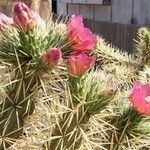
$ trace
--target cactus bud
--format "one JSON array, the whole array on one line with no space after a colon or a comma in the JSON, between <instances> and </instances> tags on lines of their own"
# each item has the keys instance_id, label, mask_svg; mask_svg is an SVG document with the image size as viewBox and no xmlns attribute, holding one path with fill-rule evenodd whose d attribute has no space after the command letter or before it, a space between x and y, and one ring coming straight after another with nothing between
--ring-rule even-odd
<instances>
[{"instance_id":1,"label":"cactus bud","mask_svg":"<svg viewBox=\"0 0 150 150\"><path fill-rule=\"evenodd\" d=\"M106 97L107 99L111 99L115 97L113 96L115 96L117 91L117 87L113 86L111 86L109 87L103 91L103 93Z\"/></svg>"},{"instance_id":2,"label":"cactus bud","mask_svg":"<svg viewBox=\"0 0 150 150\"><path fill-rule=\"evenodd\" d=\"M77 54L71 55L68 60L68 69L69 73L73 76L81 76L85 74L89 69L92 69L90 68L94 65L95 61L95 57L88 56L88 55L83 53L79 53Z\"/></svg>"},{"instance_id":3,"label":"cactus bud","mask_svg":"<svg viewBox=\"0 0 150 150\"><path fill-rule=\"evenodd\" d=\"M19 2L15 5L13 15L14 15L13 18L15 25L19 28L25 30L30 30L34 27L34 23L33 18L34 20L34 15L32 11L27 7L29 6L27 6L23 3L21 2Z\"/></svg>"},{"instance_id":4,"label":"cactus bud","mask_svg":"<svg viewBox=\"0 0 150 150\"><path fill-rule=\"evenodd\" d=\"M62 59L62 54L61 49L57 48L52 48L54 49L49 49L46 54L45 53L42 57L44 63L48 66L52 68L57 66L61 63Z\"/></svg>"}]
</instances>

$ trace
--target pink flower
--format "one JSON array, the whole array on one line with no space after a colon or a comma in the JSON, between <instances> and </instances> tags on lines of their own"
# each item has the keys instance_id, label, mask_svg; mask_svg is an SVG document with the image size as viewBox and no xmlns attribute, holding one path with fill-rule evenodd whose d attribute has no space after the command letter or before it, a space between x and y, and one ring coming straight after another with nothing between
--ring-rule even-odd
<instances>
[{"instance_id":1,"label":"pink flower","mask_svg":"<svg viewBox=\"0 0 150 150\"><path fill-rule=\"evenodd\" d=\"M69 28L72 29L72 28L75 29L80 30L80 28L84 28L83 20L82 16L78 16L72 15L71 20L71 22L69 24Z\"/></svg>"},{"instance_id":2,"label":"pink flower","mask_svg":"<svg viewBox=\"0 0 150 150\"><path fill-rule=\"evenodd\" d=\"M68 72L73 76L81 76L85 74L89 69L92 69L90 68L94 65L96 58L94 57L88 56L87 54L83 53L79 53L77 54L71 55L68 60Z\"/></svg>"},{"instance_id":3,"label":"pink flower","mask_svg":"<svg viewBox=\"0 0 150 150\"><path fill-rule=\"evenodd\" d=\"M88 52L92 50L96 45L96 37L88 28L84 27L83 20L84 19L80 16L74 16L74 14L71 18L71 20L68 26L68 39L71 44L72 49L79 52Z\"/></svg>"},{"instance_id":4,"label":"pink flower","mask_svg":"<svg viewBox=\"0 0 150 150\"><path fill-rule=\"evenodd\" d=\"M44 63L48 66L52 68L57 66L61 63L62 59L62 54L61 49L57 48L52 48L54 49L49 49L46 54L45 53L42 57Z\"/></svg>"},{"instance_id":5,"label":"pink flower","mask_svg":"<svg viewBox=\"0 0 150 150\"><path fill-rule=\"evenodd\" d=\"M13 18L15 25L19 28L25 30L29 30L33 29L34 25L34 15L32 11L27 7L29 6L27 6L23 3L21 2L19 2L15 5L13 15L14 15Z\"/></svg>"},{"instance_id":6,"label":"pink flower","mask_svg":"<svg viewBox=\"0 0 150 150\"><path fill-rule=\"evenodd\" d=\"M13 20L2 13L0 11L0 29L4 28L13 23Z\"/></svg>"},{"instance_id":7,"label":"pink flower","mask_svg":"<svg viewBox=\"0 0 150 150\"><path fill-rule=\"evenodd\" d=\"M131 100L133 104L134 107L137 111L138 112L143 115L150 115L150 84L146 84L144 85L139 82L136 82L133 87L133 90L131 96Z\"/></svg>"}]
</instances>

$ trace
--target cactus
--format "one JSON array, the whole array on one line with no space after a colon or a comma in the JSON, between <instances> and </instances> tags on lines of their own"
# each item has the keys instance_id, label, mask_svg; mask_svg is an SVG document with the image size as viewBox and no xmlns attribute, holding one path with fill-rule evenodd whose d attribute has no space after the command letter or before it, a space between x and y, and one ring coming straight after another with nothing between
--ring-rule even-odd
<instances>
[{"instance_id":1,"label":"cactus","mask_svg":"<svg viewBox=\"0 0 150 150\"><path fill-rule=\"evenodd\" d=\"M81 105L82 106L77 106L76 110L73 111L75 112L69 112L64 115L63 114L63 118L60 122L59 125L56 126L53 132L52 137L59 136L61 137L59 138L53 139L52 141L47 143L46 148L47 149L78 149L80 147L82 138L81 129L85 130L85 125L88 123L90 116L86 111L84 107L84 104L83 106ZM70 119L71 118L73 119Z\"/></svg>"},{"instance_id":2,"label":"cactus","mask_svg":"<svg viewBox=\"0 0 150 150\"><path fill-rule=\"evenodd\" d=\"M1 120L0 127L1 129L0 134L2 139L0 145L0 150L5 149L12 145L15 141L17 139L22 135L22 133L24 122L25 117L32 114L34 110L35 106L35 102L34 101L33 96L35 93L40 87L40 83L38 75L34 70L30 70L30 66L24 66L15 71L14 83L13 83L7 88L7 92L8 94L6 98L1 104L1 108L0 113L1 111L0 120Z\"/></svg>"},{"instance_id":3,"label":"cactus","mask_svg":"<svg viewBox=\"0 0 150 150\"><path fill-rule=\"evenodd\" d=\"M47 142L44 147L49 150L52 149L56 150L65 149L79 149L81 145L83 136L82 132L86 132L87 129L88 131L88 124L90 117L100 113L103 109L105 109L107 105L111 102L114 97L116 92L115 88L110 90L110 81L108 77L107 80L102 79L101 75L102 74L97 72L93 72L84 77L74 77L70 76L68 81L70 86L69 87L71 95L72 102L70 102L70 106L69 108L73 111L70 111L64 114L60 121L56 126L51 136L52 136L52 140ZM101 84L96 84L99 83Z\"/></svg>"},{"instance_id":4,"label":"cactus","mask_svg":"<svg viewBox=\"0 0 150 150\"><path fill-rule=\"evenodd\" d=\"M118 116L114 117L111 121L111 124L113 124L115 128L110 134L110 145L106 147L108 149L119 150L123 148L124 146L127 147L128 147L129 143L128 143L133 137L135 133L135 136L138 136L134 130L142 120L144 118L139 114L137 112L133 107L129 107L129 108L124 110L120 116ZM128 139L128 140L126 139L127 137Z\"/></svg>"},{"instance_id":5,"label":"cactus","mask_svg":"<svg viewBox=\"0 0 150 150\"><path fill-rule=\"evenodd\" d=\"M137 42L137 54L129 54L126 52L121 52L116 48L105 42L102 38L95 35L87 28L83 25L83 18L80 16L72 16L68 22L68 18L64 19L64 23L57 19L55 23L51 21L47 25L38 14L30 10L25 4L18 2L15 6L13 14L13 19L8 17L0 13L0 58L4 64L9 64L15 73L11 75L11 82L7 85L5 93L6 97L0 103L0 149L3 150L12 146L16 141L22 137L27 139L32 133L36 132L33 136L38 138L33 138L37 148L42 149L54 150L97 149L119 150L124 149L144 149L149 148L150 130L148 117L150 113L149 106L149 93L150 89L149 80L150 75L149 72L149 30L145 28L139 29L139 38ZM46 99L40 101L35 95L41 95L46 94ZM31 126L25 127L25 123L29 121ZM60 106L65 107L66 111L60 108ZM43 80L47 74L46 83ZM60 116L58 119L54 115ZM42 107L38 106L39 102ZM59 114L58 109L61 111ZM133 85L136 80L137 82Z\"/></svg>"},{"instance_id":6,"label":"cactus","mask_svg":"<svg viewBox=\"0 0 150 150\"><path fill-rule=\"evenodd\" d=\"M7 148L13 145L21 136L23 132L24 126L25 118L33 114L35 107L36 102L34 97L37 91L41 88L41 84L40 80L44 73L51 71L61 63L62 56L61 52L61 48L66 38L62 39L63 35L61 30L58 35L59 28L57 25L57 29L53 22L50 27L46 28L46 24L40 17L37 13L31 11L24 3L18 2L14 8L13 16L13 20L4 15L1 15L0 26L0 57L2 61L6 63L11 65L15 71L14 75L11 75L11 83L7 86L6 93L6 99L2 100L0 107L0 149L2 150ZM23 13L18 13L18 9L20 11ZM43 34L44 30L47 33ZM60 48L56 48L57 45Z\"/></svg>"},{"instance_id":7,"label":"cactus","mask_svg":"<svg viewBox=\"0 0 150 150\"><path fill-rule=\"evenodd\" d=\"M73 69L69 69L69 76L67 84L69 85L69 93L70 97L69 101L70 103L69 108L70 110L63 114L59 119L59 123L56 124L54 130L52 131L50 140L44 144L44 148L49 150L53 149L55 150L72 149L70 150L80 149L83 142L84 137L89 129L89 125L90 119L96 114L102 114L107 112L107 108L111 107L107 104L111 104L115 115L109 116L104 117L103 121L107 123L102 127L106 132L107 137L103 138L106 140L100 145L103 149L117 150L133 148L137 148L146 149L150 144L144 142L149 140L149 128L145 129L143 126L149 122L145 115L140 113L135 106L130 103L130 99L129 93L134 82L139 79L145 83L149 82L149 76L147 62L143 62L146 67L145 69L141 63L137 61L137 54L139 54L138 58L142 59L146 52L145 51L149 50L148 45L146 48L143 38L139 38L143 41L138 43L140 47L136 55L129 55L125 52L120 53L117 49L117 51L109 45L101 44L105 42L100 39L98 41L96 50L91 52L98 56L97 60L100 64L101 71L97 71L100 73L95 77L95 71L87 74L83 76L77 71L83 71L82 62L80 62L80 67L75 69L75 72L76 73L72 73ZM109 83L109 85L115 84L115 87L110 88L109 86L105 86ZM105 73L104 78L101 77L103 76L101 73L102 69ZM111 83L110 84L107 76L109 74ZM117 93L115 93L115 88L119 89ZM142 50L141 46L144 47L144 55ZM76 64L74 62L74 68L75 68ZM149 34L146 29L146 34ZM142 138L146 140L144 141L141 140ZM117 101L111 101L112 99L113 99ZM113 50L109 52L111 48ZM146 110L148 111L148 107Z\"/></svg>"}]
</instances>

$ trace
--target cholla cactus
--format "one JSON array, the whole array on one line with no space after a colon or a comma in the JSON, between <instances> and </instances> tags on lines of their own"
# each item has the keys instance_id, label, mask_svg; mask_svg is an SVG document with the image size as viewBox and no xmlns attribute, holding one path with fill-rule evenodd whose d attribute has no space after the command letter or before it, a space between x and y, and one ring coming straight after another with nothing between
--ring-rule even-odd
<instances>
[{"instance_id":1,"label":"cholla cactus","mask_svg":"<svg viewBox=\"0 0 150 150\"><path fill-rule=\"evenodd\" d=\"M71 110L64 114L61 119L59 124L57 124L51 136L52 136L52 140L51 141L47 143L46 148L49 149L79 149L81 145L82 141L83 133L84 132L88 129L88 125L90 117L100 113L101 111L105 109L108 104L112 101L115 95L116 91L116 89L111 89L110 78L107 77L107 80L102 79L101 74L101 73L96 72L92 72L86 76L79 77L79 76L73 77L75 76L70 75L69 80L69 92L71 96L70 99L70 103L69 107ZM96 84L99 83L101 84Z\"/></svg>"},{"instance_id":2,"label":"cholla cactus","mask_svg":"<svg viewBox=\"0 0 150 150\"><path fill-rule=\"evenodd\" d=\"M32 136L38 136L34 142L39 149L57 150L94 149L119 150L124 149L145 149L149 146L150 132L150 128L145 126L150 123L148 117L150 113L149 102L150 93L149 76L149 49L150 31L144 28L139 31L139 38L137 44L137 50L136 55L122 52L106 43L103 39L93 34L89 29L85 27L81 16L72 16L68 22L68 18L62 22L53 23L52 20L47 25L39 15L28 8L25 4L18 2L15 6L13 12L13 18L9 18L3 14L0 14L0 58L3 63L10 65L13 69L11 77L11 82L6 85L5 98L0 103L0 150L6 149L13 145L17 140L34 132L39 132ZM34 124L35 129L25 127L25 120L30 115L30 121L29 125ZM41 95L46 93L46 100L38 102L37 94ZM45 83L43 79L44 75L49 75ZM40 107L35 104L40 103Z\"/></svg>"},{"instance_id":3,"label":"cholla cactus","mask_svg":"<svg viewBox=\"0 0 150 150\"><path fill-rule=\"evenodd\" d=\"M61 31L59 35L55 29L55 25L53 25L53 32L47 30L46 25L39 15L29 9L24 3L18 2L15 6L13 12L13 21L4 15L2 13L0 20L0 27L1 31L0 42L0 57L2 61L8 64L11 64L14 69L14 75L12 75L12 81L7 88L6 93L6 99L1 102L0 109L0 149L5 149L12 145L22 134L23 127L25 118L30 115L34 112L35 104L35 98L32 96L38 91L41 86L40 77L45 73L52 70L60 64L62 59L61 42L59 46L59 39L61 39ZM56 41L51 42L52 33ZM59 49L55 47L60 46ZM42 33L48 31L48 33ZM63 40L60 41L63 42Z\"/></svg>"}]
</instances>

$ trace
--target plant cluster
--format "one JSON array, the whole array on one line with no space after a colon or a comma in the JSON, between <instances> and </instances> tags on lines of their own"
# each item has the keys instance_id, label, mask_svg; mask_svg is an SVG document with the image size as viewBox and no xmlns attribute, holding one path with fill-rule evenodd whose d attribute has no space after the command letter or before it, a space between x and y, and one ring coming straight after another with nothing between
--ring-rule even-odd
<instances>
[{"instance_id":1,"label":"plant cluster","mask_svg":"<svg viewBox=\"0 0 150 150\"><path fill-rule=\"evenodd\" d=\"M150 32L146 27L139 30L138 42L136 40L136 50L134 54L130 54L121 51L107 43L100 37L95 35L87 28L84 25L82 16L71 16L71 18L64 18L60 21L53 22L51 19L47 25L44 21L38 14L30 9L22 2L17 2L13 9L12 18L0 13L0 55L1 65L9 69L9 80L1 84L2 99L0 101L0 150L10 149L14 147L17 149L24 149L18 146L26 144L26 149L68 150L74 150L78 149L87 150L110 150L149 149L150 131L150 123L149 119L150 113L150 75L149 71L150 49ZM19 142L24 141L20 145Z\"/></svg>"}]
</instances>

